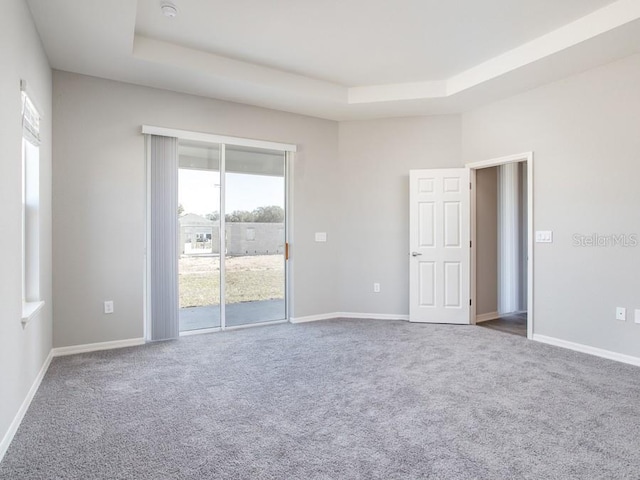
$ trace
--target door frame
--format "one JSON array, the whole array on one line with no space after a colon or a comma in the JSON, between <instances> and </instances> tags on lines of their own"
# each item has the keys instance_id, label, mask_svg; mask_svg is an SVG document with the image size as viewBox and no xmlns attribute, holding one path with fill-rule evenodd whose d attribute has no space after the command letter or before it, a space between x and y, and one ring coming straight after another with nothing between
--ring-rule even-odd
<instances>
[{"instance_id":1,"label":"door frame","mask_svg":"<svg viewBox=\"0 0 640 480\"><path fill-rule=\"evenodd\" d=\"M293 283L293 266L291 258L291 245L293 241L293 167L297 145L239 137L222 135L146 125L142 125L142 134L146 135L145 140L145 235L143 293L144 297L143 312L143 326L144 338L148 340L150 331L150 297L149 286L150 269L148 253L150 249L150 150L148 146L149 135L156 135L174 137L179 140L188 140L221 145L221 160L220 169L222 173L225 160L225 153L226 145L250 147L281 151L284 155L285 169L285 308L285 319L230 327L224 325L224 269L224 256L221 251L221 282L220 286L221 306L221 326L190 331L180 332L178 336L185 336L229 330L249 328L290 322L293 317L294 294ZM223 246L224 226L224 218L221 218L220 230L221 250ZM221 212L223 207L224 197L221 196ZM221 188L224 182L224 178L221 174Z\"/></svg>"},{"instance_id":2,"label":"door frame","mask_svg":"<svg viewBox=\"0 0 640 480\"><path fill-rule=\"evenodd\" d=\"M527 162L527 224L528 234L527 257L527 339L533 339L534 327L534 221L534 177L533 162L534 158L533 151L475 162L468 163L464 166L470 169L471 195L471 257L470 276L471 284L470 292L472 301L470 312L470 324L476 324L477 290L476 274L477 270L476 242L476 218L477 210L476 196L477 192L476 185L476 170L514 163Z\"/></svg>"}]
</instances>

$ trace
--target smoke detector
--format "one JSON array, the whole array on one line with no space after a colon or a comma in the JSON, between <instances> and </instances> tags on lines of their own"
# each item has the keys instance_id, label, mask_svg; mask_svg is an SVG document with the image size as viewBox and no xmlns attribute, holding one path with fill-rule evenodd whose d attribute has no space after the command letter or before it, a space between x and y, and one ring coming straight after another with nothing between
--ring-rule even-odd
<instances>
[{"instance_id":1,"label":"smoke detector","mask_svg":"<svg viewBox=\"0 0 640 480\"><path fill-rule=\"evenodd\" d=\"M162 12L165 17L172 18L176 17L178 13L178 10L176 6L170 3L164 3L166 4L162 4L161 9Z\"/></svg>"}]
</instances>

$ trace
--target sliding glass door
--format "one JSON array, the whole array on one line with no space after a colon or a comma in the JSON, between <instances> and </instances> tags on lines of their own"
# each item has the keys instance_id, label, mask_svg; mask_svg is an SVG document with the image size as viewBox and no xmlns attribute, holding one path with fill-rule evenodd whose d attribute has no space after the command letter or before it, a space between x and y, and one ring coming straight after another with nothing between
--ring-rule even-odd
<instances>
[{"instance_id":1,"label":"sliding glass door","mask_svg":"<svg viewBox=\"0 0 640 480\"><path fill-rule=\"evenodd\" d=\"M285 158L283 152L243 147L227 146L225 153L225 221L226 239L225 276L225 316L227 327L286 319L285 300Z\"/></svg>"},{"instance_id":2,"label":"sliding glass door","mask_svg":"<svg viewBox=\"0 0 640 480\"><path fill-rule=\"evenodd\" d=\"M178 178L179 268L180 332L216 328L224 328L286 319L285 295L286 199L285 153L278 151L238 146L181 141L179 145L179 171Z\"/></svg>"},{"instance_id":3,"label":"sliding glass door","mask_svg":"<svg viewBox=\"0 0 640 480\"><path fill-rule=\"evenodd\" d=\"M211 328L221 327L220 299L221 295L220 243L221 179L220 169L222 145L190 142L180 142L178 150L179 158L178 187L179 258L178 267L179 307L180 332Z\"/></svg>"}]
</instances>

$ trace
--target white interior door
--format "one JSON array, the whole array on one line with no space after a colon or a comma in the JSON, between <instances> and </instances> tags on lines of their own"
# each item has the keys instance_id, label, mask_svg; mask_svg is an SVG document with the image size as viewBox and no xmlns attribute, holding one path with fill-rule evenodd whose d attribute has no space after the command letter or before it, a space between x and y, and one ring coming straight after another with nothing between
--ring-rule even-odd
<instances>
[{"instance_id":1,"label":"white interior door","mask_svg":"<svg viewBox=\"0 0 640 480\"><path fill-rule=\"evenodd\" d=\"M417 322L463 324L470 324L470 195L469 170L465 168L445 169L411 170L410 176L410 321Z\"/></svg>"}]
</instances>

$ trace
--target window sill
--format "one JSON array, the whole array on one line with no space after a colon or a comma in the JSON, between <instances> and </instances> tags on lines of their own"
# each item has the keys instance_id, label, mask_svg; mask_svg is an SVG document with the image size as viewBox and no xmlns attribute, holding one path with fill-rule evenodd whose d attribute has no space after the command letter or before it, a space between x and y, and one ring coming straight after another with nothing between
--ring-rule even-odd
<instances>
[{"instance_id":1,"label":"window sill","mask_svg":"<svg viewBox=\"0 0 640 480\"><path fill-rule=\"evenodd\" d=\"M37 301L33 302L23 302L22 309L22 320L23 325L28 324L38 313L41 310L45 303L44 301Z\"/></svg>"}]
</instances>

